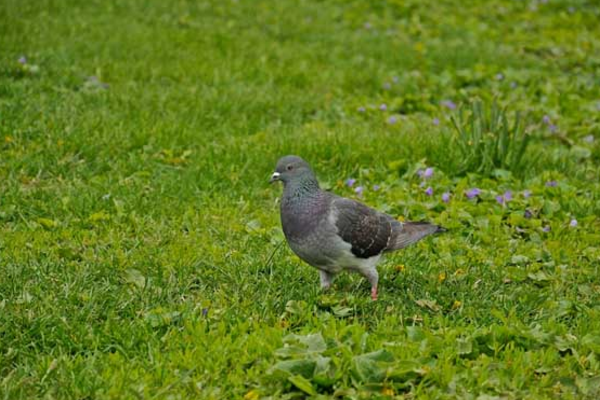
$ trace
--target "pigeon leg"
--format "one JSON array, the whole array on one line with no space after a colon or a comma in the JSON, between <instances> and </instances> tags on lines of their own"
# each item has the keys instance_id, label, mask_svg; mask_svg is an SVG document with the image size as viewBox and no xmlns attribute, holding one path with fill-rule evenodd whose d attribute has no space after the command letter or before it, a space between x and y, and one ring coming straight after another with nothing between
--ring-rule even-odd
<instances>
[{"instance_id":1,"label":"pigeon leg","mask_svg":"<svg viewBox=\"0 0 600 400\"><path fill-rule=\"evenodd\" d=\"M331 286L334 276L334 275L326 271L320 270L320 276L321 288L322 290L326 290Z\"/></svg>"},{"instance_id":2,"label":"pigeon leg","mask_svg":"<svg viewBox=\"0 0 600 400\"><path fill-rule=\"evenodd\" d=\"M377 300L377 294L378 278L378 274L377 269L373 268L366 271L362 272L361 272L367 279L370 282L371 286L371 296L373 301Z\"/></svg>"}]
</instances>

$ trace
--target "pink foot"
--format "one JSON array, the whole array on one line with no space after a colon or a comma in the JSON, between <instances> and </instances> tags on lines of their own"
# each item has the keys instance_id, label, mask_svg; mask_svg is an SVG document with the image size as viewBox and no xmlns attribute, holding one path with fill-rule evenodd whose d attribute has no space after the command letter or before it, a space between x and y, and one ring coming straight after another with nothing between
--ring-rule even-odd
<instances>
[{"instance_id":1,"label":"pink foot","mask_svg":"<svg viewBox=\"0 0 600 400\"><path fill-rule=\"evenodd\" d=\"M373 301L376 301L378 297L377 288L375 285L371 290L371 296Z\"/></svg>"}]
</instances>

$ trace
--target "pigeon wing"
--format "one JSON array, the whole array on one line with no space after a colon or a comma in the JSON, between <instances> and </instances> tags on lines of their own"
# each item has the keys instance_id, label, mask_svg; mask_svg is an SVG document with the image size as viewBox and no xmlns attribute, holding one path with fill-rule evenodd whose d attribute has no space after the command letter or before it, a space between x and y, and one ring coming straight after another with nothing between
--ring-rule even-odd
<instances>
[{"instance_id":1,"label":"pigeon wing","mask_svg":"<svg viewBox=\"0 0 600 400\"><path fill-rule=\"evenodd\" d=\"M356 257L363 258L369 258L380 254L386 250L392 236L394 221L391 217L376 211L354 200L342 198L337 198L333 201L332 208L332 212L335 213L335 224L339 235L343 240L351 245L351 251Z\"/></svg>"}]
</instances>

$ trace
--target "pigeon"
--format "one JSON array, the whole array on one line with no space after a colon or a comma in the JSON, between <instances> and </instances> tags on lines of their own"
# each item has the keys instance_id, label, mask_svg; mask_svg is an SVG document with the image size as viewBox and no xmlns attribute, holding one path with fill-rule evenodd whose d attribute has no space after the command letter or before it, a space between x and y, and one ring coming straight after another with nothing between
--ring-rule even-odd
<instances>
[{"instance_id":1,"label":"pigeon","mask_svg":"<svg viewBox=\"0 0 600 400\"><path fill-rule=\"evenodd\" d=\"M378 273L376 267L383 254L404 248L431 234L446 231L441 226L425 222L401 222L393 217L373 209L357 201L339 196L321 189L314 173L309 164L299 156L290 155L280 158L269 183L280 181L284 187L280 205L280 213L282 228L287 242L294 253L307 263L319 270L321 287L324 291L330 287L335 276L343 270L357 272L368 280L371 286L371 298L376 301L378 294Z\"/></svg>"}]
</instances>

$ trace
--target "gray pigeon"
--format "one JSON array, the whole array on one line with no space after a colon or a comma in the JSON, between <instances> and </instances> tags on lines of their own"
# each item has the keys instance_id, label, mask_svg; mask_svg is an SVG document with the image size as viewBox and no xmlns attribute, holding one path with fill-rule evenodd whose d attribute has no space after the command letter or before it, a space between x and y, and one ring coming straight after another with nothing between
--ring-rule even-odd
<instances>
[{"instance_id":1,"label":"gray pigeon","mask_svg":"<svg viewBox=\"0 0 600 400\"><path fill-rule=\"evenodd\" d=\"M329 288L335 275L344 270L355 271L367 278L371 285L371 295L373 300L377 300L378 273L375 267L384 253L401 249L433 233L444 231L440 226L424 222L401 222L390 216L372 209L357 201L341 197L320 189L319 184L309 164L298 156L289 155L281 158L278 162L270 182L283 181L284 188L280 206L282 227L289 246L303 260L319 270L322 289Z\"/></svg>"}]
</instances>

